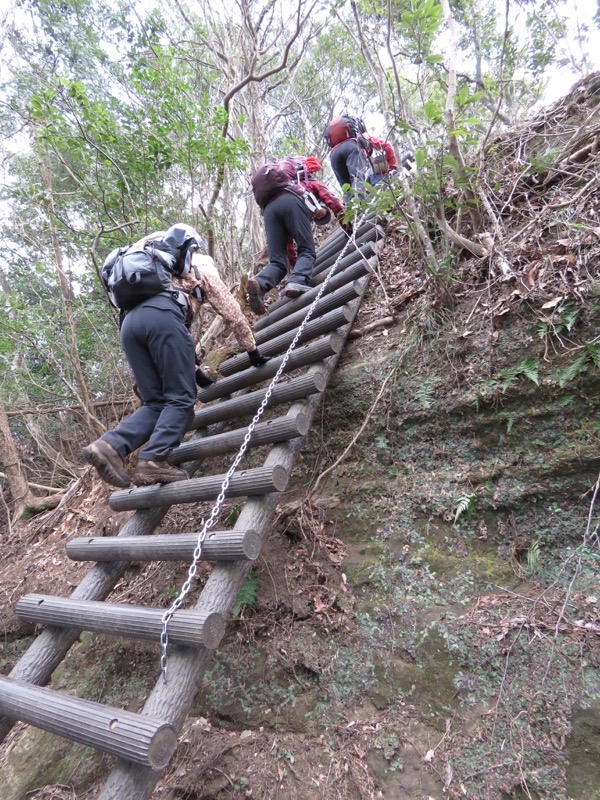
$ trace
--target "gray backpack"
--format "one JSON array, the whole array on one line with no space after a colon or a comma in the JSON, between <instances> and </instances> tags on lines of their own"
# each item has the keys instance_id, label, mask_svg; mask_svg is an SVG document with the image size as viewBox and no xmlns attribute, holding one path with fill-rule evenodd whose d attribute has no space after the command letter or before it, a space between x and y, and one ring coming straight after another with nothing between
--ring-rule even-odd
<instances>
[{"instance_id":1,"label":"gray backpack","mask_svg":"<svg viewBox=\"0 0 600 800\"><path fill-rule=\"evenodd\" d=\"M116 249L111 252L102 267L102 278L116 305L123 311L130 310L143 301L159 294L172 294L176 291L172 284L172 276L181 274L178 264L179 251L166 245L162 242L143 239L129 247Z\"/></svg>"}]
</instances>

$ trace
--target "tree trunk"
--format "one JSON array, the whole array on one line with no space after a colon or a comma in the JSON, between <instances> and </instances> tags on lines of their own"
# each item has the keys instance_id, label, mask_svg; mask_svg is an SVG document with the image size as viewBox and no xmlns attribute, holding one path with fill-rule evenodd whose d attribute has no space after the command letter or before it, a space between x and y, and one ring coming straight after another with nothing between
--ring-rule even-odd
<instances>
[{"instance_id":1,"label":"tree trunk","mask_svg":"<svg viewBox=\"0 0 600 800\"><path fill-rule=\"evenodd\" d=\"M51 497L41 498L33 496L23 470L20 458L10 430L8 418L4 404L0 398L0 463L2 470L6 475L12 499L12 517L11 522L17 521L24 516L54 507L60 502L61 494L55 494Z\"/></svg>"},{"instance_id":2,"label":"tree trunk","mask_svg":"<svg viewBox=\"0 0 600 800\"><path fill-rule=\"evenodd\" d=\"M70 285L63 267L63 256L55 225L55 216L54 199L52 183L52 173L49 159L47 155L39 157L39 167L43 183L48 193L48 199L49 209L48 220L52 245L54 251L61 295L65 312L69 346L69 360L75 374L75 378L79 392L79 397L88 425L93 437L100 435L104 432L104 427L95 415L92 401L86 383L77 348L77 336Z\"/></svg>"},{"instance_id":3,"label":"tree trunk","mask_svg":"<svg viewBox=\"0 0 600 800\"><path fill-rule=\"evenodd\" d=\"M19 518L27 505L36 499L31 492L27 481L24 475L20 459L11 433L4 403L0 400L0 458L4 472L5 472L12 497L14 518Z\"/></svg>"}]
</instances>

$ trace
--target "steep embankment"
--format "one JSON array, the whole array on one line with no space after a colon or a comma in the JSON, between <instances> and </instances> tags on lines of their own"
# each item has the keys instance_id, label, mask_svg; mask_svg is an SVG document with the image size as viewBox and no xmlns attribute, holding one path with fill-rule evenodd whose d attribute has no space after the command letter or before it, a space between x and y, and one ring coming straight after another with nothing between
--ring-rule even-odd
<instances>
[{"instance_id":1,"label":"steep embankment","mask_svg":"<svg viewBox=\"0 0 600 800\"><path fill-rule=\"evenodd\" d=\"M451 272L455 306L441 307L430 294L420 258L400 220L391 221L378 275L360 312L357 337L345 353L260 561L244 589L245 605L214 660L172 768L158 786L156 797L204 800L245 797L290 800L467 798L471 800L597 800L600 796L600 718L597 512L594 507L599 465L600 304L598 163L600 79L592 78L524 128L490 142L486 190L501 223L502 240L492 258L456 257ZM106 515L105 492L94 483L91 492L82 490L58 526L37 527L15 545L13 567L1 577L5 598L5 666L24 648L24 631L9 613L12 599L39 586L42 571L63 584L43 590L64 595L80 567L66 564L64 538L111 530L115 520ZM107 773L103 760L46 734L18 729L4 751L2 798L48 798L94 797L95 775ZM158 673L158 655L153 645L106 642L85 636L56 677L55 685L135 710ZM122 600L167 605L183 580L185 564L132 570L120 588ZM165 523L183 531L196 529L201 506L172 511ZM224 514L234 519L238 506L230 502Z\"/></svg>"}]
</instances>

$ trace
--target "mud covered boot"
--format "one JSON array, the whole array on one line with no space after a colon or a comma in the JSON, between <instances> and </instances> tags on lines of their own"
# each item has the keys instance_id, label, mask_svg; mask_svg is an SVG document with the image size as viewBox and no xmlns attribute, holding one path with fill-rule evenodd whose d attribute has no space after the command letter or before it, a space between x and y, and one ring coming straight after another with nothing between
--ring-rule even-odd
<instances>
[{"instance_id":1,"label":"mud covered boot","mask_svg":"<svg viewBox=\"0 0 600 800\"><path fill-rule=\"evenodd\" d=\"M157 483L164 484L187 480L189 476L185 471L174 466L165 461L156 461L140 459L133 477L133 483L139 486L149 486Z\"/></svg>"},{"instance_id":2,"label":"mud covered boot","mask_svg":"<svg viewBox=\"0 0 600 800\"><path fill-rule=\"evenodd\" d=\"M265 313L264 297L265 293L258 282L255 278L250 278L247 282L246 289L249 305L252 312L258 315L261 315Z\"/></svg>"},{"instance_id":3,"label":"mud covered boot","mask_svg":"<svg viewBox=\"0 0 600 800\"><path fill-rule=\"evenodd\" d=\"M131 480L129 475L125 469L123 460L113 446L102 439L98 439L87 446L83 452L83 457L86 462L92 464L102 479L111 485L122 488L126 488L130 486Z\"/></svg>"}]
</instances>

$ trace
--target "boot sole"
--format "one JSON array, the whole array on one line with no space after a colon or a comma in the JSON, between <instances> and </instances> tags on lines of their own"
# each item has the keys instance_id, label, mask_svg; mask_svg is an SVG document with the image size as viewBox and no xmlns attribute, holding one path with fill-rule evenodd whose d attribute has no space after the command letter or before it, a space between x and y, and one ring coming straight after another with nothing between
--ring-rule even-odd
<instances>
[{"instance_id":1,"label":"boot sole","mask_svg":"<svg viewBox=\"0 0 600 800\"><path fill-rule=\"evenodd\" d=\"M128 488L131 484L131 480L128 474L118 471L104 455L96 448L89 446L83 450L83 457L85 461L95 467L102 480L111 485L121 488Z\"/></svg>"}]
</instances>

